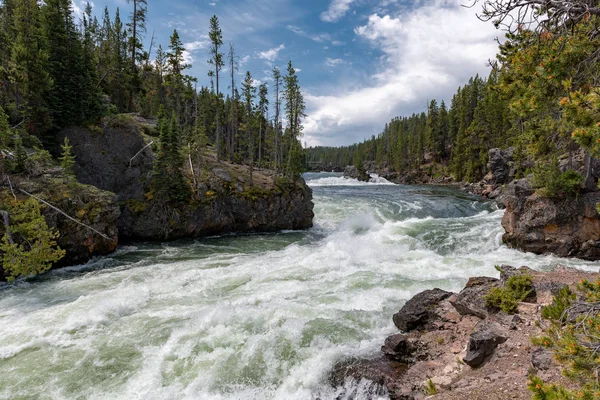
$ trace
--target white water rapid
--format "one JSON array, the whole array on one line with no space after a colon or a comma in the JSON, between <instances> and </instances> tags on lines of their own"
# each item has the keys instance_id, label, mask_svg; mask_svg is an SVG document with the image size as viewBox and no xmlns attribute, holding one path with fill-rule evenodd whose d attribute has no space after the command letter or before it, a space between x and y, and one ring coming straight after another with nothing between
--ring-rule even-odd
<instances>
[{"instance_id":1,"label":"white water rapid","mask_svg":"<svg viewBox=\"0 0 600 400\"><path fill-rule=\"evenodd\" d=\"M333 364L344 357L376 355L385 337L396 331L391 316L415 293L433 287L459 291L469 276L482 275L497 276L494 264L526 265L538 269L549 269L560 263L593 270L593 263L523 253L501 246L501 213L494 205L449 188L392 185L380 178L369 184L343 178L338 174L306 174L306 179L314 191L315 227L308 231L258 235L236 235L160 244L140 244L123 246L111 257L99 258L85 265L55 271L38 278L0 286L0 399L236 399L336 399L336 390L328 387L325 380ZM348 388L361 400L361 384Z\"/></svg>"}]
</instances>

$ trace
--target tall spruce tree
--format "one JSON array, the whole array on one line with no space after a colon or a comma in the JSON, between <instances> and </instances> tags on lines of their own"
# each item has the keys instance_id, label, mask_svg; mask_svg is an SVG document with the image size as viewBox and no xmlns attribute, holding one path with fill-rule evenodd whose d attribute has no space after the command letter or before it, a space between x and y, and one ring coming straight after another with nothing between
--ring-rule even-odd
<instances>
[{"instance_id":1,"label":"tall spruce tree","mask_svg":"<svg viewBox=\"0 0 600 400\"><path fill-rule=\"evenodd\" d=\"M220 162L220 134L219 103L220 99L219 86L219 74L224 64L223 55L221 52L221 47L223 44L222 33L217 16L215 14L210 20L210 31L209 29L210 49L211 59L208 60L208 63L213 66L214 70L213 70L216 83L216 99L217 103L216 112L216 144L216 148L217 162Z\"/></svg>"}]
</instances>

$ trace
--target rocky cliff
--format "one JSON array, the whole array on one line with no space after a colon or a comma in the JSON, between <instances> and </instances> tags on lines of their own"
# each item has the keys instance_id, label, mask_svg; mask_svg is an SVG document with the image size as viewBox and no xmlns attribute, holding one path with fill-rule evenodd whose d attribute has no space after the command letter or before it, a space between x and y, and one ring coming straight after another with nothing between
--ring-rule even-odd
<instances>
[{"instance_id":1,"label":"rocky cliff","mask_svg":"<svg viewBox=\"0 0 600 400\"><path fill-rule=\"evenodd\" d=\"M518 269L502 265L500 279L485 277L470 278L462 292L452 293L437 289L427 290L414 296L393 317L393 322L400 331L386 339L379 354L373 354L371 358L342 360L336 364L330 374L329 381L345 399L348 381L365 379L371 383L369 396L388 395L391 400L414 400L427 398L450 400L530 399L533 395L527 389L528 377L532 372L546 382L565 383L560 367L553 359L551 351L532 345L531 338L542 335L544 330L540 323L542 306L550 304L554 295L567 284L575 290L576 284L583 279L595 281L600 275L561 267L552 272L537 272L524 267ZM504 286L510 276L526 274L532 278L532 291L529 297L517 305L516 314L509 315L487 307L484 297L491 288Z\"/></svg>"},{"instance_id":2,"label":"rocky cliff","mask_svg":"<svg viewBox=\"0 0 600 400\"><path fill-rule=\"evenodd\" d=\"M562 199L543 197L533 191L531 185L527 179L520 179L512 182L508 185L503 196L503 200L506 210L502 220L502 225L506 232L503 236L503 240L508 246L538 254L551 253L564 257L575 257L590 260L600 260L600 217L595 206L600 202L600 192L593 192L585 193L575 198Z\"/></svg>"},{"instance_id":3,"label":"rocky cliff","mask_svg":"<svg viewBox=\"0 0 600 400\"><path fill-rule=\"evenodd\" d=\"M200 166L196 165L194 176L189 169L186 173L195 192L189 202L174 204L160 204L153 200L148 184L152 177L153 153L152 146L148 146L155 138L153 122L131 115L119 115L105 120L102 129L97 131L83 128L67 129L59 135L59 142L68 137L77 161L75 172L79 181L117 194L122 213L118 221L119 235L122 240L158 240L211 235L233 232L263 232L290 229L305 229L312 226L313 213L312 192L302 179L295 182L283 182L273 185L271 171L255 169L251 186L248 166L232 164L225 161L218 163L210 150L206 151Z\"/></svg>"}]
</instances>

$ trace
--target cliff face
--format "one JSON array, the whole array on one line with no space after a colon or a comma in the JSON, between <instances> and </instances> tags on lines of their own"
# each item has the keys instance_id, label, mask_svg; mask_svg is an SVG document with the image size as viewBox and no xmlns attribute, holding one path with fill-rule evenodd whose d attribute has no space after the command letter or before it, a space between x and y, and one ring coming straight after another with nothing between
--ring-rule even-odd
<instances>
[{"instance_id":1,"label":"cliff face","mask_svg":"<svg viewBox=\"0 0 600 400\"><path fill-rule=\"evenodd\" d=\"M596 204L600 203L600 192L585 193L574 199L553 199L542 197L535 193L526 179L512 181L507 187L503 196L503 200L506 210L502 220L502 225L506 232L503 236L503 240L508 246L538 254L551 253L564 257L575 257L590 260L600 260L600 216L596 210Z\"/></svg>"},{"instance_id":2,"label":"cliff face","mask_svg":"<svg viewBox=\"0 0 600 400\"><path fill-rule=\"evenodd\" d=\"M249 170L247 166L231 164L225 161L218 163L210 151L204 154L200 167L196 162L194 178L189 170L187 174L195 190L192 199L185 203L163 204L153 200L148 185L152 177L152 168L154 157L151 146L146 146L154 139L151 135L155 135L153 123L131 115L121 115L107 119L101 131L96 132L83 128L68 129L59 134L59 142L68 137L77 161L74 172L81 182L116 193L121 206L122 213L118 221L119 237L125 240L159 240L212 235L234 232L263 232L293 229L305 229L312 226L313 211L312 192L303 180L273 185L271 171L256 169L253 174L253 185L249 184Z\"/></svg>"}]
</instances>

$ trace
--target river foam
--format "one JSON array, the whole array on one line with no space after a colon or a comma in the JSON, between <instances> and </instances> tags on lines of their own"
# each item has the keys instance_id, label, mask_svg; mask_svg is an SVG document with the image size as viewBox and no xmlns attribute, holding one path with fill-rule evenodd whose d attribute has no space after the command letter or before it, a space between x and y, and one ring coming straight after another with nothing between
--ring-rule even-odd
<instances>
[{"instance_id":1,"label":"river foam","mask_svg":"<svg viewBox=\"0 0 600 400\"><path fill-rule=\"evenodd\" d=\"M0 398L30 397L42 399L301 399L370 398L368 382L348 382L346 388L332 389L325 384L332 364L347 357L375 355L386 336L396 331L390 317L410 296L430 287L459 290L471 275L497 276L494 265L504 263L547 269L562 263L588 269L596 268L592 263L521 253L502 246L499 241L501 212L492 204L448 188L442 188L349 182L338 175L306 175L314 191L315 227L309 231L261 235L236 235L160 244L139 244L123 247L110 257L96 259L86 265L57 271L36 279L5 286L0 291Z\"/></svg>"}]
</instances>

